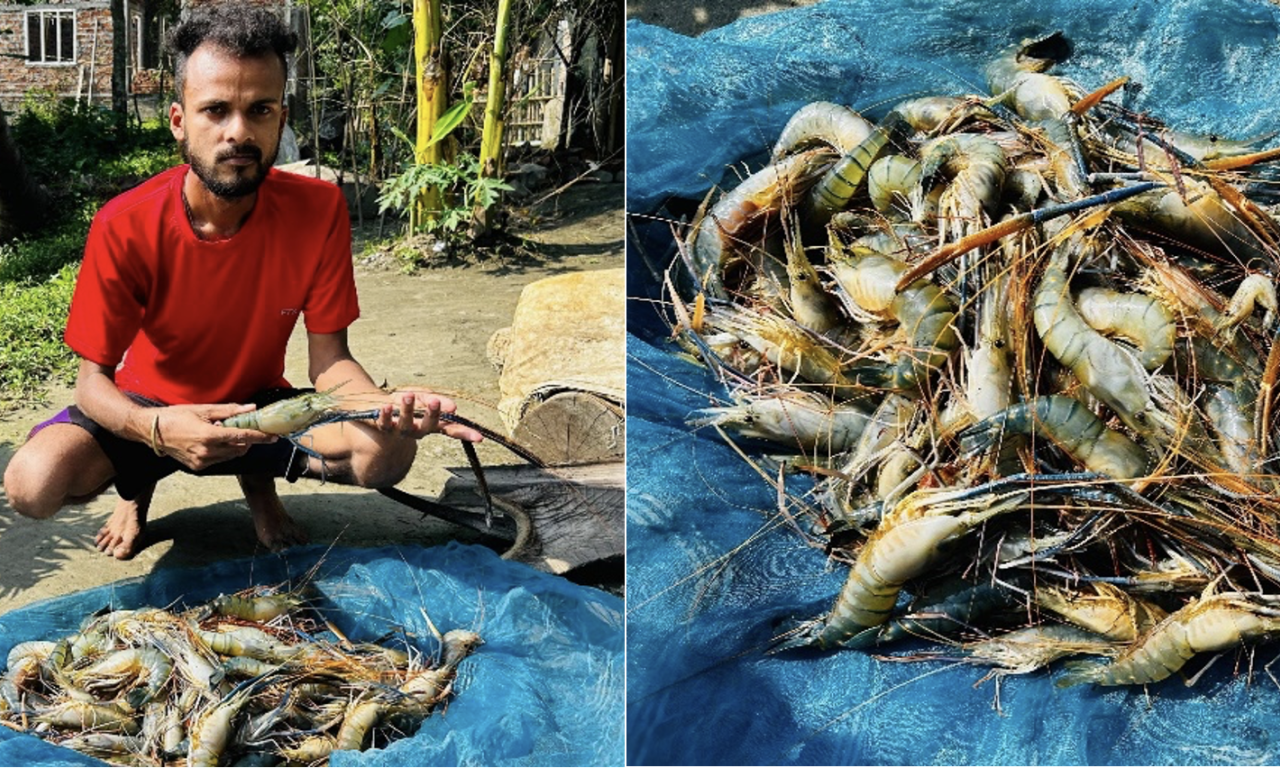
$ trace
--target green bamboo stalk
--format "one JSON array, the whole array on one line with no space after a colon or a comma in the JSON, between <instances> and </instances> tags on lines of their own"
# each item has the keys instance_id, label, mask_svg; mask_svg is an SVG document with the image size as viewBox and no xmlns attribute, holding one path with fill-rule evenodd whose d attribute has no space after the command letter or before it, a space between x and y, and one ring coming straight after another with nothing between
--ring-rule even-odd
<instances>
[{"instance_id":1,"label":"green bamboo stalk","mask_svg":"<svg viewBox=\"0 0 1280 768\"><path fill-rule=\"evenodd\" d=\"M504 121L507 48L507 41L511 7L511 0L499 0L495 32L494 48L490 60L488 96L486 102L480 157L482 172L486 177L495 177L501 174L502 148Z\"/></svg>"},{"instance_id":2,"label":"green bamboo stalk","mask_svg":"<svg viewBox=\"0 0 1280 768\"><path fill-rule=\"evenodd\" d=\"M415 35L414 47L417 85L417 126L415 149L415 161L419 164L438 164L442 158L443 142L432 142L434 126L446 107L447 88L442 45L443 29L440 0L414 0L413 20ZM441 191L435 187L428 187L421 192L410 219L410 231L417 231L441 209Z\"/></svg>"},{"instance_id":3,"label":"green bamboo stalk","mask_svg":"<svg viewBox=\"0 0 1280 768\"><path fill-rule=\"evenodd\" d=\"M494 48L490 59L488 95L486 101L479 159L481 176L498 179L503 174L503 137L504 125L507 48L507 40L510 23L511 0L499 0L495 28ZM477 206L472 213L475 236L484 237L491 227L487 209Z\"/></svg>"}]
</instances>

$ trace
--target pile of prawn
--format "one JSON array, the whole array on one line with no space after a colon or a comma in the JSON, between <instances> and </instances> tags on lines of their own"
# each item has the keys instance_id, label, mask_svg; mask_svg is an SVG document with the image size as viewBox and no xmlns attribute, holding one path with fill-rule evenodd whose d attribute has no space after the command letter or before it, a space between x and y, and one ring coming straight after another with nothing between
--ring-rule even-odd
<instances>
[{"instance_id":1,"label":"pile of prawn","mask_svg":"<svg viewBox=\"0 0 1280 768\"><path fill-rule=\"evenodd\" d=\"M907 99L875 123L847 107L821 102L802 107L783 130L768 165L704 208L680 245L676 281L669 281L675 340L728 384L734 398L691 414L688 423L750 440L782 471L813 475L813 491L778 495L803 536L848 570L848 580L822 616L790 617L773 650L879 648L906 637L935 642L938 647L891 658L959 658L1003 674L1031 672L1068 657L1059 686L1151 684L1176 674L1196 654L1233 649L1280 631L1280 436L1273 402L1280 366L1274 281L1280 263L1273 158L1260 143L1190 135L1113 103L1134 87L1122 78L1091 91L1050 71L1071 52L1061 33L1015 46L987 66L989 94Z\"/></svg>"},{"instance_id":2,"label":"pile of prawn","mask_svg":"<svg viewBox=\"0 0 1280 768\"><path fill-rule=\"evenodd\" d=\"M337 642L316 638L326 627L298 592L250 593L229 595L181 613L157 608L106 611L86 618L76 634L53 641L28 641L12 647L0 685L0 723L119 765L326 765L333 750L363 750L409 735L451 695L459 665L483 641L475 631L456 629L440 635L441 657L433 664L401 637L399 643L352 643L337 633Z\"/></svg>"}]
</instances>

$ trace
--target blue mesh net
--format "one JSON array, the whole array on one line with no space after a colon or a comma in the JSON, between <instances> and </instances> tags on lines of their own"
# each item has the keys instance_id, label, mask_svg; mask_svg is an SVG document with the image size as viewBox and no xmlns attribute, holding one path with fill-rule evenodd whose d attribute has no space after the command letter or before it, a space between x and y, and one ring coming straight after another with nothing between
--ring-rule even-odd
<instances>
[{"instance_id":1,"label":"blue mesh net","mask_svg":"<svg viewBox=\"0 0 1280 768\"><path fill-rule=\"evenodd\" d=\"M1258 647L1255 657L1227 655L1190 689L1173 679L1150 689L1055 688L1055 671L1004 680L997 713L993 683L973 688L984 670L938 662L890 663L857 651L769 656L763 652L779 630L827 610L847 571L806 546L778 515L774 490L715 435L693 431L683 423L689 412L726 393L705 370L679 355L653 302L661 297L660 272L673 258L670 197L700 200L713 185L732 186L729 164L754 171L794 110L812 100L836 101L879 117L896 101L915 95L984 92L983 67L994 54L1021 39L1060 29L1075 43L1074 56L1056 70L1092 89L1125 74L1144 85L1130 104L1182 129L1245 139L1280 128L1280 7L1265 2L964 0L891 4L833 0L812 7L747 19L692 39L634 21L628 25L628 200L633 226L629 240L628 439L628 760L633 764L1186 764L1276 762L1280 743L1274 717L1280 691L1260 669L1278 653L1274 645Z\"/></svg>"},{"instance_id":2,"label":"blue mesh net","mask_svg":"<svg viewBox=\"0 0 1280 768\"><path fill-rule=\"evenodd\" d=\"M483 547L452 544L437 548L326 549L315 547L292 550L278 557L219 563L201 569L160 571L142 580L122 582L34 604L0 616L0 655L24 640L58 638L74 632L83 618L100 609L198 603L257 584L296 583L319 561L315 585L324 615L353 640L373 640L398 626L417 638L424 654L437 652L422 610L440 629L475 628L486 641L459 669L457 696L442 715L429 716L415 735L375 750L334 752L332 766L483 765L544 766L620 764L623 757L623 603L616 597L504 560ZM98 761L31 736L0 728L0 765L105 765Z\"/></svg>"}]
</instances>

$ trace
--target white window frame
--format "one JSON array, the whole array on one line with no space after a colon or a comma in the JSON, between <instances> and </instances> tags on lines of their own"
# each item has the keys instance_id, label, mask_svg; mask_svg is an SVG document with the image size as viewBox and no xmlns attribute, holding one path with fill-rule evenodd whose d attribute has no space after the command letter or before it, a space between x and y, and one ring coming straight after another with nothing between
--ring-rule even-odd
<instances>
[{"instance_id":1,"label":"white window frame","mask_svg":"<svg viewBox=\"0 0 1280 768\"><path fill-rule=\"evenodd\" d=\"M144 33L144 20L142 15L138 15L133 18L133 29L136 37L135 41L135 69L140 70L145 69L144 64L144 42L145 38Z\"/></svg>"},{"instance_id":2,"label":"white window frame","mask_svg":"<svg viewBox=\"0 0 1280 768\"><path fill-rule=\"evenodd\" d=\"M23 19L24 37L24 55L28 55L31 49L30 30L30 18L34 15L39 17L38 27L41 34L41 46L42 60L35 61L28 59L24 62L29 66L44 67L66 67L75 66L78 60L78 41L76 31L78 27L78 13L75 9L42 8L25 10ZM48 41L44 40L45 16L50 14L57 16L70 16L70 29L72 48L71 58L67 60L56 58L48 60ZM55 39L54 44L54 57L60 56L61 47ZM61 32L65 24L59 23L55 26Z\"/></svg>"}]
</instances>

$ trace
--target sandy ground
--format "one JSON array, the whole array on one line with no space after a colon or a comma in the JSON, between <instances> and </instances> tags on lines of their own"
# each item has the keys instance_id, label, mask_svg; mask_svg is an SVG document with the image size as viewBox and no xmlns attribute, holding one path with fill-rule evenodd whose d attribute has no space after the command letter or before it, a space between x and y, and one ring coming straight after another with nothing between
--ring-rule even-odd
<instances>
[{"instance_id":1,"label":"sandy ground","mask_svg":"<svg viewBox=\"0 0 1280 768\"><path fill-rule=\"evenodd\" d=\"M635 18L649 24L662 26L688 36L695 36L705 31L726 25L742 17L754 16L781 10L813 5L819 0L783 0L779 2L759 2L755 0L699 0L693 3L678 3L667 0L628 0L626 7L627 18Z\"/></svg>"},{"instance_id":2,"label":"sandy ground","mask_svg":"<svg viewBox=\"0 0 1280 768\"><path fill-rule=\"evenodd\" d=\"M562 272L620 267L623 262L623 186L615 184L580 184L543 206L543 223L526 235L539 243L536 259L503 265L431 269L410 277L386 268L356 267L362 317L350 328L350 348L376 381L426 386L455 395L460 413L505 432L494 408L499 396L497 375L484 353L491 333L510 324L521 289L530 282ZM148 547L130 562L119 562L93 549L94 536L118 501L113 491L86 505L65 509L50 521L34 521L17 516L0 493L0 613L43 599L166 568L195 566L227 558L271 555L257 544L247 509L234 478L199 478L178 474L160 482L152 507ZM303 480L294 485L278 482L285 505L316 542L348 546L431 545L453 540L476 541L471 530L429 518L371 491ZM437 497L449 475L445 467L466 467L466 458L455 442L434 435L422 441L414 468L399 489L429 497ZM0 473L33 424L53 413L52 407L23 410L0 418ZM286 376L298 386L306 386L305 338L301 324L289 347ZM483 463L508 463L512 455L497 445L481 445L480 456ZM71 401L70 389L52 389L49 402L60 406Z\"/></svg>"}]
</instances>

